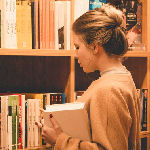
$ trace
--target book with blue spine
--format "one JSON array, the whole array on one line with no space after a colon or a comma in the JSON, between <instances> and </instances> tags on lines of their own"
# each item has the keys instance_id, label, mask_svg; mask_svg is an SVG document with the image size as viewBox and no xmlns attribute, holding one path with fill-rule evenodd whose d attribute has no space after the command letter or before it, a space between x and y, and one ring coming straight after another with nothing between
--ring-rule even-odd
<instances>
[{"instance_id":1,"label":"book with blue spine","mask_svg":"<svg viewBox=\"0 0 150 150\"><path fill-rule=\"evenodd\" d=\"M99 8L104 4L106 4L106 0L89 0L89 10L94 10L95 8Z\"/></svg>"}]
</instances>

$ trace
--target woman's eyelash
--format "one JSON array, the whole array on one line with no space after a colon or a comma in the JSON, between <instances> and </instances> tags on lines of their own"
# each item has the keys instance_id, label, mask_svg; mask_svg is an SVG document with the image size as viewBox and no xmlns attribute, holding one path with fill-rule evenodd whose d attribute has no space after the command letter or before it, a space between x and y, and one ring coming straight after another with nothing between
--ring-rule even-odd
<instances>
[{"instance_id":1,"label":"woman's eyelash","mask_svg":"<svg viewBox=\"0 0 150 150\"><path fill-rule=\"evenodd\" d=\"M75 47L78 51L79 47L79 46L75 46Z\"/></svg>"}]
</instances>

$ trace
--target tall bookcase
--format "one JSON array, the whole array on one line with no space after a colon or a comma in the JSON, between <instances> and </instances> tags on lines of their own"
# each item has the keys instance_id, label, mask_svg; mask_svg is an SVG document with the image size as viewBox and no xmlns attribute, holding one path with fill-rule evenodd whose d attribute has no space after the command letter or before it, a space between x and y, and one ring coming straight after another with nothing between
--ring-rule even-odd
<instances>
[{"instance_id":1,"label":"tall bookcase","mask_svg":"<svg viewBox=\"0 0 150 150\"><path fill-rule=\"evenodd\" d=\"M33 93L42 92L65 92L67 97L67 102L74 102L75 98L74 94L76 90L85 90L88 86L97 76L97 72L89 75L86 75L79 66L75 58L75 53L73 44L72 39L72 32L71 35L71 49L69 50L35 49L0 49L0 93L9 92L35 92ZM147 146L147 150L150 150L150 138L148 138L150 135L150 73L150 13L150 0L141 0L143 5L142 14L143 17L142 22L142 40L146 47L146 50L138 50L130 51L125 55L126 59L124 63L131 72L137 88L148 88L147 117L147 130L140 133L141 139L147 138L146 142ZM71 22L75 21L74 20L74 4L76 0L71 0Z\"/></svg>"}]
</instances>

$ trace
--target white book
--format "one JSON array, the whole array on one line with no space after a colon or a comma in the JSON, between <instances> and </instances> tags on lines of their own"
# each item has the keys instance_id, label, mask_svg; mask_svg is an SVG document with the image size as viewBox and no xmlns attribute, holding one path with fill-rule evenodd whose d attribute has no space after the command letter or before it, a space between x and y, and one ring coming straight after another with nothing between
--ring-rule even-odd
<instances>
[{"instance_id":1,"label":"white book","mask_svg":"<svg viewBox=\"0 0 150 150\"><path fill-rule=\"evenodd\" d=\"M8 142L7 138L8 138L7 126L8 120L7 122L8 108L8 96L1 96L1 146L3 149L7 149L8 147Z\"/></svg>"},{"instance_id":2,"label":"white book","mask_svg":"<svg viewBox=\"0 0 150 150\"><path fill-rule=\"evenodd\" d=\"M64 38L64 1L55 1L55 48L58 49L62 49L62 46L63 42L62 42Z\"/></svg>"},{"instance_id":3,"label":"white book","mask_svg":"<svg viewBox=\"0 0 150 150\"><path fill-rule=\"evenodd\" d=\"M58 20L59 14L58 16L59 12L58 14L59 6L59 1L55 1L55 49L58 50L59 48L59 43L58 45L59 41L58 36L59 38L58 31L59 27L58 26Z\"/></svg>"},{"instance_id":4,"label":"white book","mask_svg":"<svg viewBox=\"0 0 150 150\"><path fill-rule=\"evenodd\" d=\"M64 47L66 50L70 50L70 43L71 45L70 38L70 29L71 23L70 25L71 20L70 16L71 18L70 14L72 13L70 12L71 8L71 2L69 1L64 1Z\"/></svg>"},{"instance_id":5,"label":"white book","mask_svg":"<svg viewBox=\"0 0 150 150\"><path fill-rule=\"evenodd\" d=\"M80 138L81 140L85 140L90 141L91 139L91 137L89 123L88 115L85 109L84 108L84 103L80 103L74 102L74 103L56 104L52 105L48 105L43 113L44 120L44 124L50 127L52 127L52 125L49 116L52 113L53 116L56 120L64 132L69 135L76 138Z\"/></svg>"},{"instance_id":6,"label":"white book","mask_svg":"<svg viewBox=\"0 0 150 150\"><path fill-rule=\"evenodd\" d=\"M31 108L30 111L31 109L31 134L29 136L33 137L29 139L31 139L31 147L34 147L35 143L35 136L34 138L35 132L34 128L35 124L34 119L35 119L35 115L34 106L35 108L34 103L34 99L30 99L31 101L31 106L30 104Z\"/></svg>"},{"instance_id":7,"label":"white book","mask_svg":"<svg viewBox=\"0 0 150 150\"><path fill-rule=\"evenodd\" d=\"M32 132L32 99L27 99L27 106L28 104L27 109L27 147L31 147L32 145L32 135L33 137Z\"/></svg>"},{"instance_id":8,"label":"white book","mask_svg":"<svg viewBox=\"0 0 150 150\"><path fill-rule=\"evenodd\" d=\"M89 0L75 0L74 3L74 18L75 20L83 14L89 10Z\"/></svg>"},{"instance_id":9,"label":"white book","mask_svg":"<svg viewBox=\"0 0 150 150\"><path fill-rule=\"evenodd\" d=\"M39 134L40 130L35 124L35 122L39 122L40 120L40 99L35 99L34 102L34 109L35 115L34 120L33 124L34 122L33 126L34 124L34 142L35 140L34 146L40 146L40 136L39 138L40 134L40 132Z\"/></svg>"},{"instance_id":10,"label":"white book","mask_svg":"<svg viewBox=\"0 0 150 150\"><path fill-rule=\"evenodd\" d=\"M16 49L17 47L16 29L16 0L3 0L2 7L3 8L2 13L2 31L3 29L2 34L2 48L12 48Z\"/></svg>"}]
</instances>

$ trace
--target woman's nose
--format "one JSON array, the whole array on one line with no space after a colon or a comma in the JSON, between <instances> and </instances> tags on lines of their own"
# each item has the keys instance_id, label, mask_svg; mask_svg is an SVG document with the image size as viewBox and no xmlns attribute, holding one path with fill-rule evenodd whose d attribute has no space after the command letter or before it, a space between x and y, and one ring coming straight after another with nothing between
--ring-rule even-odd
<instances>
[{"instance_id":1,"label":"woman's nose","mask_svg":"<svg viewBox=\"0 0 150 150\"><path fill-rule=\"evenodd\" d=\"M75 54L75 59L78 59L78 53L76 49Z\"/></svg>"}]
</instances>

